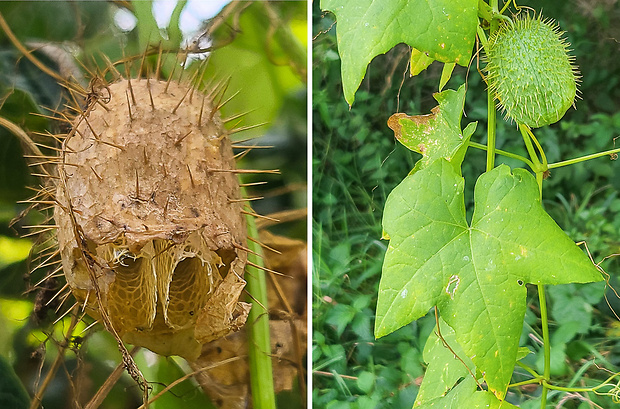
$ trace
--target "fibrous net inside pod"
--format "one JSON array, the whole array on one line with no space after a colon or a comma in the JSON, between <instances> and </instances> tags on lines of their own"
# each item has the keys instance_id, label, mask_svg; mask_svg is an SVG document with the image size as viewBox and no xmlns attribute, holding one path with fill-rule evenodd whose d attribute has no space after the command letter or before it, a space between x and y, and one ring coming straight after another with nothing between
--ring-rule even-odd
<instances>
[{"instance_id":1,"label":"fibrous net inside pod","mask_svg":"<svg viewBox=\"0 0 620 409\"><path fill-rule=\"evenodd\" d=\"M58 171L55 216L64 273L76 299L85 305L88 313L112 327L125 342L146 347L162 355L179 355L191 360L199 356L201 345L244 325L250 305L237 301L245 284L243 277L246 259L245 246L246 229L231 143L210 96L194 89L188 84L143 79L125 79L106 85L100 82L73 121L71 130L64 138ZM196 330L197 320L202 327Z\"/></svg>"}]
</instances>

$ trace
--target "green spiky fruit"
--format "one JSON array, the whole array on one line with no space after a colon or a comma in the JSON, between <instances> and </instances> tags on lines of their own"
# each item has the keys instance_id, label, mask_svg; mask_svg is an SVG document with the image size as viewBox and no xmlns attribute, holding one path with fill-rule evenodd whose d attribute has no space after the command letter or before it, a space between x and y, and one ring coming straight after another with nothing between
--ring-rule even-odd
<instances>
[{"instance_id":1,"label":"green spiky fruit","mask_svg":"<svg viewBox=\"0 0 620 409\"><path fill-rule=\"evenodd\" d=\"M576 96L578 72L573 62L574 58L568 54L568 44L563 38L558 26L551 21L527 15L523 18L518 18L511 24L505 24L490 37L486 53L488 63L486 67L488 85L498 102L498 107L504 111L506 117L533 128L537 128L557 122L573 103Z\"/></svg>"}]
</instances>

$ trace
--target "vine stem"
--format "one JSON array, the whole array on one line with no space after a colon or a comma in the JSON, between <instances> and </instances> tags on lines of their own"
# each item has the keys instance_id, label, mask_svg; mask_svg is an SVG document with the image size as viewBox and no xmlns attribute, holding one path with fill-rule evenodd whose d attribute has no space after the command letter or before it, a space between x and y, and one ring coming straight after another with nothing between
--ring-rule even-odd
<instances>
[{"instance_id":1,"label":"vine stem","mask_svg":"<svg viewBox=\"0 0 620 409\"><path fill-rule=\"evenodd\" d=\"M541 400L541 409L545 409L546 405L547 395L549 389L547 383L550 379L550 341L548 323L546 298L544 285L537 285L540 307L541 322L543 339L544 353L544 367Z\"/></svg>"},{"instance_id":2,"label":"vine stem","mask_svg":"<svg viewBox=\"0 0 620 409\"><path fill-rule=\"evenodd\" d=\"M493 91L489 88L487 92L488 94L488 113L487 148L487 152L486 171L488 172L494 168L495 153L496 135L496 109L494 99Z\"/></svg>"},{"instance_id":3,"label":"vine stem","mask_svg":"<svg viewBox=\"0 0 620 409\"><path fill-rule=\"evenodd\" d=\"M547 305L544 285L540 284L537 286L540 308L544 355L544 367L542 383L541 404L541 409L546 409L547 395L549 390L548 383L550 380L550 370L551 348L548 322ZM539 169L535 172L537 184L539 189L539 197L542 203L542 193L543 171ZM530 136L526 133L523 135L526 145L529 144L532 149ZM534 154L531 159L540 166L537 156ZM521 129L525 125L520 125ZM529 146L527 151L530 151Z\"/></svg>"},{"instance_id":4,"label":"vine stem","mask_svg":"<svg viewBox=\"0 0 620 409\"><path fill-rule=\"evenodd\" d=\"M543 386L545 386L549 389L551 389L568 392L596 392L597 390L606 386L610 386L613 384L610 384L611 380L620 375L620 371L608 377L605 381L598 385L594 387L588 388L584 388L564 387L553 385L546 382L548 381L543 380Z\"/></svg>"},{"instance_id":5,"label":"vine stem","mask_svg":"<svg viewBox=\"0 0 620 409\"><path fill-rule=\"evenodd\" d=\"M494 17L500 15L501 15L499 11L499 0L490 0L490 6L491 6ZM499 25L499 21L495 18L493 18L490 23L490 34L491 34L498 29Z\"/></svg>"},{"instance_id":6,"label":"vine stem","mask_svg":"<svg viewBox=\"0 0 620 409\"><path fill-rule=\"evenodd\" d=\"M509 388L513 388L525 385L536 384L542 383L540 378L534 378L532 379L531 379L509 385Z\"/></svg>"},{"instance_id":7,"label":"vine stem","mask_svg":"<svg viewBox=\"0 0 620 409\"><path fill-rule=\"evenodd\" d=\"M487 87L487 116L488 120L487 129L487 151L486 170L487 172L494 169L496 137L496 113L495 98L491 87ZM488 42L483 29L478 25L478 35L482 44L485 49L488 47ZM489 36L498 29L499 25L496 19L493 18L490 23L490 27ZM493 15L498 14L498 0L491 0L490 3Z\"/></svg>"},{"instance_id":8,"label":"vine stem","mask_svg":"<svg viewBox=\"0 0 620 409\"><path fill-rule=\"evenodd\" d=\"M546 297L544 285L538 284L537 286L540 308L541 325L542 329L544 357L544 369L542 378L539 381L542 387L541 400L541 409L546 409L548 390L549 392L548 383L550 380L550 369L551 349L548 321L548 317ZM535 166L534 170L539 192L539 198L542 203L542 193L543 173L547 168L546 158L541 146L535 141L537 146L540 151L544 163L541 163L532 142L534 137L527 126L523 124L517 124L521 133L527 150L531 160Z\"/></svg>"},{"instance_id":9,"label":"vine stem","mask_svg":"<svg viewBox=\"0 0 620 409\"><path fill-rule=\"evenodd\" d=\"M265 272L261 269L248 264L246 268L246 289L254 301L247 320L249 354L250 382L252 393L253 407L257 409L276 409L271 354L270 334L267 291ZM262 247L250 239L247 244L249 251L247 260L260 267L264 267ZM258 238L258 230L253 216L247 215L246 220L249 237Z\"/></svg>"}]
</instances>

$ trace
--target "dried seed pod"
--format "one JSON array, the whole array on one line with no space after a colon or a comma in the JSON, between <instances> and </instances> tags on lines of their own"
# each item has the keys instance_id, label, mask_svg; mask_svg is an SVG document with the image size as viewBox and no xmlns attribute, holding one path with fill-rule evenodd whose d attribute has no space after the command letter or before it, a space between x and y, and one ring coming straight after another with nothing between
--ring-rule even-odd
<instances>
[{"instance_id":1,"label":"dried seed pod","mask_svg":"<svg viewBox=\"0 0 620 409\"><path fill-rule=\"evenodd\" d=\"M504 111L506 116L520 123L536 128L551 124L560 120L573 103L577 92L578 71L574 63L574 57L568 54L568 45L556 24L549 20L543 20L541 16L533 17L527 15L522 18L517 18L512 24L504 23L489 39L486 55L488 63L486 67L488 85L498 101L498 107Z\"/></svg>"},{"instance_id":2,"label":"dried seed pod","mask_svg":"<svg viewBox=\"0 0 620 409\"><path fill-rule=\"evenodd\" d=\"M99 84L88 99L86 109L75 117L71 131L64 140L60 159L55 214L64 273L74 294L92 316L106 320L124 341L146 347L162 355L179 355L192 360L198 356L202 343L215 339L244 324L250 305L237 301L244 285L243 276L246 258L244 250L246 233L232 147L226 131L208 97L188 85L144 79L124 80L108 85ZM196 329L196 320L214 327Z\"/></svg>"}]
</instances>

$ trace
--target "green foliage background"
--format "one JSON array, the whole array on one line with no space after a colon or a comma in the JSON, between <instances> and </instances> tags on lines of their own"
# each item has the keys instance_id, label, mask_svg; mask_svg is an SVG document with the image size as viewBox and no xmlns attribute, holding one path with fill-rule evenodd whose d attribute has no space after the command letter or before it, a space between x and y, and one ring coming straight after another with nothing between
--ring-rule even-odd
<instances>
[{"instance_id":1,"label":"green foliage background","mask_svg":"<svg viewBox=\"0 0 620 409\"><path fill-rule=\"evenodd\" d=\"M441 64L435 63L419 76L411 78L406 70L409 52L403 44L373 60L350 109L343 96L333 14L321 12L318 4L313 4L313 256L313 330L312 362L314 374L313 402L316 408L411 408L426 365L422 355L423 347L435 323L434 316L428 316L376 341L372 332L380 273L387 242L380 240L382 211L388 193L405 177L419 157L396 142L386 123L391 113L426 114L437 104L432 97L441 76ZM620 6L604 1L581 2L531 1L528 5L557 20L566 34L583 76L580 88L582 97L559 123L536 131L550 162L613 148L620 133L620 66L617 62L620 38ZM592 362L616 372L620 363L618 321L602 296L602 283L580 285L574 284L549 288L552 329L552 375L572 385L593 385L606 377ZM575 242L585 240L595 261L620 252L620 162L601 159L555 170L545 182L544 207ZM479 121L472 141L485 142L487 110L485 87L476 71L478 63L475 59L469 69L457 67L446 88L455 89L466 80L468 87L464 123ZM527 334L540 338L536 298L531 296L521 343L536 352L526 358L529 365L542 369L542 347ZM466 205L471 213L473 181L484 171L485 152L469 149L463 172L466 179ZM526 155L520 136L514 124L499 120L497 148ZM525 408L540 407L536 390L521 389L508 394L508 400ZM612 257L600 265L611 275L610 283L616 287L620 266L619 259ZM605 408L613 404L610 398L588 394L587 398ZM590 408L589 403L570 398L563 404L565 408ZM610 289L605 292L613 309L620 312L620 301ZM566 396L554 392L548 401L553 405ZM518 162L500 159L510 166L519 166Z\"/></svg>"},{"instance_id":2,"label":"green foliage background","mask_svg":"<svg viewBox=\"0 0 620 409\"><path fill-rule=\"evenodd\" d=\"M251 3L241 16L240 29L233 42L219 52L213 52L208 75L219 78L232 77L227 97L239 90L239 95L226 105L224 116L253 110L240 126L264 123L268 125L238 135L240 139L264 136L255 143L275 148L253 150L240 166L245 168L280 169L282 175L270 175L266 187L249 195L269 195L268 199L254 203L256 211L262 214L306 207L306 86L305 79L307 27L306 1L270 2L269 6L275 14L268 15L264 3ZM38 181L30 175L18 139L0 127L0 365L16 372L18 378L3 369L0 374L0 407L25 407L22 383L32 397L34 384L45 376L57 353L54 341L43 342L52 331L58 340L69 319L62 320L52 330L53 312L43 324L37 324L31 316L36 291L25 293L29 284L37 283L43 273L27 278L31 240L17 238L28 231L23 226L36 223L41 217L34 212L10 227L8 223L26 209L26 205L15 203L33 195L27 186L36 186ZM72 57L91 69L104 61L103 54L111 61L142 53L147 43L178 47L181 41L178 14L165 29L159 29L152 13L152 1L134 2L137 26L129 32L124 32L115 25L113 17L124 2L86 1L22 2L0 2L0 11L22 43L45 42L67 47ZM0 31L0 115L30 132L58 131L58 125L30 113L49 113L43 107L62 110L62 87L19 54L4 34ZM120 355L112 337L98 326L80 335L89 323L80 323L76 332L78 336L42 401L45 408L71 408L75 399L90 399L119 361ZM189 369L182 360L157 358L144 352L135 359L157 391L184 374ZM211 406L198 385L187 380L151 407L158 408L202 408ZM136 408L141 402L140 391L126 373L113 389L101 408ZM306 224L303 219L277 226L280 234L302 239L306 238ZM230 24L214 33L215 42L231 37ZM57 63L38 51L35 55L48 66L58 70ZM66 375L72 376L79 390L73 390ZM269 194L277 189L291 186L283 194ZM299 405L299 399L288 396L288 401ZM171 70L169 65L163 68L165 75ZM280 28L272 30L272 24L281 24Z\"/></svg>"}]
</instances>

